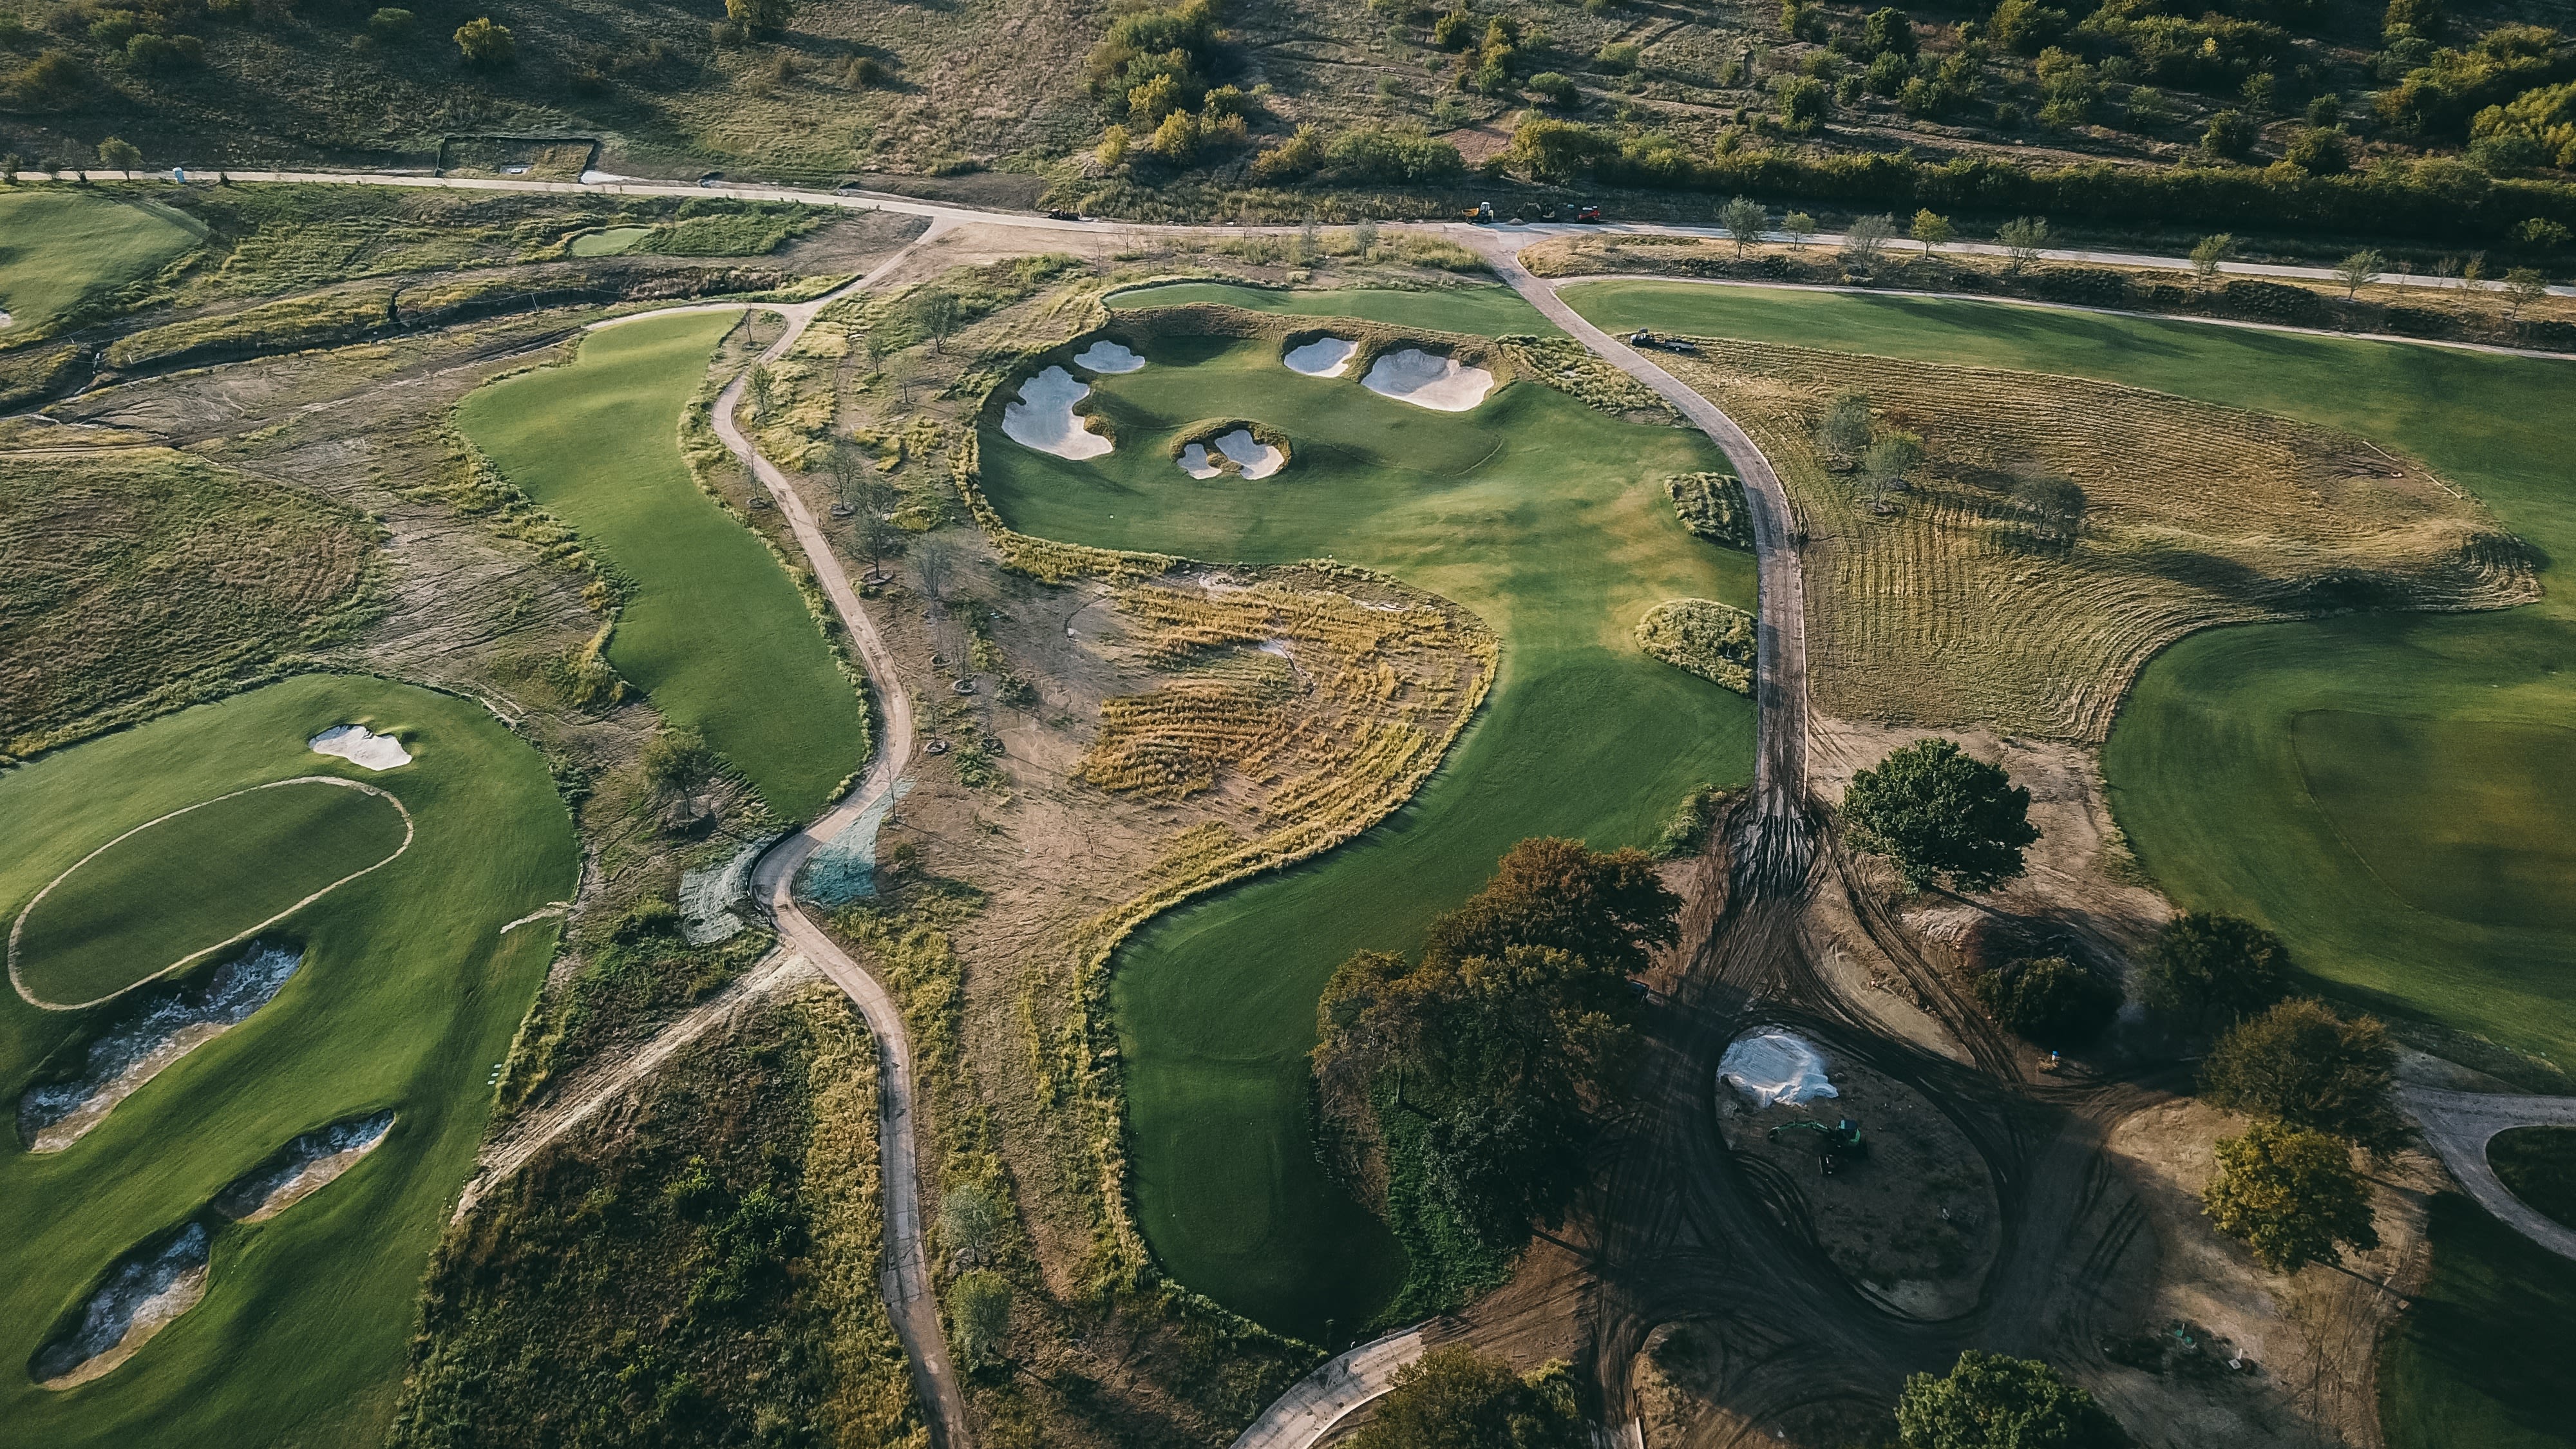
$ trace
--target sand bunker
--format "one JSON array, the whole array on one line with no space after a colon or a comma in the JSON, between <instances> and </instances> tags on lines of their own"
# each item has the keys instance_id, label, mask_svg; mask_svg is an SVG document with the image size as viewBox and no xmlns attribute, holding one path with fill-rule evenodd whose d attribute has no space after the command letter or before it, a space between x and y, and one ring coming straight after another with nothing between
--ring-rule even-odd
<instances>
[{"instance_id":1,"label":"sand bunker","mask_svg":"<svg viewBox=\"0 0 2576 1449\"><path fill-rule=\"evenodd\" d=\"M1326 336L1288 350L1281 359L1290 370L1309 376L1329 378L1343 376L1358 346L1354 341Z\"/></svg>"},{"instance_id":2,"label":"sand bunker","mask_svg":"<svg viewBox=\"0 0 2576 1449\"><path fill-rule=\"evenodd\" d=\"M1147 364L1144 359L1124 345L1102 338L1072 359L1077 365L1092 372L1104 374L1126 374L1139 370Z\"/></svg>"},{"instance_id":3,"label":"sand bunker","mask_svg":"<svg viewBox=\"0 0 2576 1449\"><path fill-rule=\"evenodd\" d=\"M261 943L216 968L201 988L179 987L145 999L127 1019L90 1044L81 1073L70 1080L37 1084L22 1096L17 1113L18 1133L30 1152L62 1151L99 1123L119 1103L175 1061L258 1010L279 992L301 963L302 951L283 944Z\"/></svg>"},{"instance_id":4,"label":"sand bunker","mask_svg":"<svg viewBox=\"0 0 2576 1449\"><path fill-rule=\"evenodd\" d=\"M1006 436L1028 448L1073 460L1082 460L1108 454L1114 446L1110 439L1088 431L1073 406L1089 395L1090 388L1060 367L1050 366L1021 384L1018 401L1005 405L1002 428Z\"/></svg>"},{"instance_id":5,"label":"sand bunker","mask_svg":"<svg viewBox=\"0 0 2576 1449\"><path fill-rule=\"evenodd\" d=\"M1193 479L1206 480L1218 477L1224 470L1211 456L1204 444L1193 442L1184 447L1178 459L1179 466Z\"/></svg>"},{"instance_id":6,"label":"sand bunker","mask_svg":"<svg viewBox=\"0 0 2576 1449\"><path fill-rule=\"evenodd\" d=\"M1260 442L1248 429L1238 428L1211 439L1217 452L1235 464L1242 478L1255 480L1273 476L1284 467L1288 457L1280 448ZM1201 480L1212 479L1226 471L1205 444L1193 442L1183 448L1177 459L1179 466L1192 477Z\"/></svg>"},{"instance_id":7,"label":"sand bunker","mask_svg":"<svg viewBox=\"0 0 2576 1449\"><path fill-rule=\"evenodd\" d=\"M274 1216L333 1181L384 1141L395 1120L395 1112L388 1110L342 1121L296 1137L274 1157L226 1187L213 1201L214 1210L240 1222L260 1222Z\"/></svg>"},{"instance_id":8,"label":"sand bunker","mask_svg":"<svg viewBox=\"0 0 2576 1449\"><path fill-rule=\"evenodd\" d=\"M1718 1075L1720 1084L1734 1087L1758 1109L1782 1103L1797 1104L1814 1099L1840 1096L1828 1078L1825 1061L1818 1049L1798 1035L1778 1030L1764 1030L1731 1042L1720 1060Z\"/></svg>"},{"instance_id":9,"label":"sand bunker","mask_svg":"<svg viewBox=\"0 0 2576 1449\"><path fill-rule=\"evenodd\" d=\"M1365 387L1384 396L1433 410L1461 412L1477 408L1494 385L1493 373L1483 368L1461 365L1455 359L1409 348L1380 355L1362 382Z\"/></svg>"},{"instance_id":10,"label":"sand bunker","mask_svg":"<svg viewBox=\"0 0 2576 1449\"><path fill-rule=\"evenodd\" d=\"M48 1389L68 1389L100 1377L120 1366L159 1330L201 1300L206 1288L210 1235L202 1222L191 1222L165 1242L126 1257L89 1300L77 1327L40 1350L29 1369L37 1384Z\"/></svg>"},{"instance_id":11,"label":"sand bunker","mask_svg":"<svg viewBox=\"0 0 2576 1449\"><path fill-rule=\"evenodd\" d=\"M307 741L312 752L343 758L373 771L383 771L409 764L413 758L395 736L375 734L359 724L343 724L324 731Z\"/></svg>"}]
</instances>

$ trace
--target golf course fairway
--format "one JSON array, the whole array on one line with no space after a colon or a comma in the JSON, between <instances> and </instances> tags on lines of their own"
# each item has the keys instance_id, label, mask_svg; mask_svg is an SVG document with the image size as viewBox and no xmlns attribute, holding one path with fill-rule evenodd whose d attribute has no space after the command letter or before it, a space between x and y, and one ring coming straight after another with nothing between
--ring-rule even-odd
<instances>
[{"instance_id":1,"label":"golf course fairway","mask_svg":"<svg viewBox=\"0 0 2576 1449\"><path fill-rule=\"evenodd\" d=\"M2576 831L2557 732L2576 719L2576 597L2564 562L2576 558L2576 459L2566 440L2576 409L2576 362L1971 302L1622 280L1572 284L1565 298L1603 327L1634 326L2096 378L2300 418L2406 450L2487 505L2505 526L2543 551L2545 599L2529 607L2473 614L2372 613L2204 631L2167 648L2139 678L2102 752L2113 810L2141 860L2182 907L2244 914L2284 935L2301 966L2348 999L2448 1026L2563 1063L2576 1063L2576 923L2562 845ZM2511 902L2466 876L2532 883ZM2356 792L2367 787L2384 797L2366 809Z\"/></svg>"},{"instance_id":2,"label":"golf course fairway","mask_svg":"<svg viewBox=\"0 0 2576 1449\"><path fill-rule=\"evenodd\" d=\"M165 205L85 191L47 188L0 192L0 310L11 314L10 326L0 329L0 345L77 307L88 296L142 280L199 243L207 228L196 219Z\"/></svg>"},{"instance_id":3,"label":"golf course fairway","mask_svg":"<svg viewBox=\"0 0 2576 1449\"><path fill-rule=\"evenodd\" d=\"M302 962L267 1004L159 1072L64 1150L0 1156L0 1439L51 1446L348 1444L382 1441L415 1324L420 1279L487 1124L490 1069L502 1058L554 952L556 920L502 928L574 890L578 858L570 820L539 755L470 701L372 677L310 674L178 713L42 757L0 778L0 909L14 916L40 887L107 840L176 809L267 782L314 775L360 780L398 797L416 823L416 839L400 857L303 907L256 939L303 950ZM193 1220L213 1226L207 1293L113 1372L65 1391L37 1387L28 1367L120 1256ZM306 1131L382 1110L397 1114L384 1144L328 1185L265 1222L232 1222L207 1212L219 1191ZM45 1012L10 993L0 999L0 1078L13 1114L28 1084L70 1074L91 1038L125 1020L161 986L85 1011ZM349 721L401 736L415 760L381 774L307 749L312 734Z\"/></svg>"},{"instance_id":4,"label":"golf course fairway","mask_svg":"<svg viewBox=\"0 0 2576 1449\"><path fill-rule=\"evenodd\" d=\"M576 361L500 380L471 394L457 409L457 423L505 478L578 534L616 573L627 589L606 658L674 724L697 728L785 820L802 820L818 812L835 786L865 765L869 745L864 707L794 585L764 544L697 487L679 450L679 429L688 401L705 380L710 356L739 314L686 314L602 328L584 338Z\"/></svg>"},{"instance_id":5,"label":"golf course fairway","mask_svg":"<svg viewBox=\"0 0 2576 1449\"><path fill-rule=\"evenodd\" d=\"M1329 380L1290 373L1268 341L1169 335L1146 343L1141 371L1087 380L1120 439L1115 453L1079 463L1036 452L987 429L981 451L985 490L1012 527L1069 542L1171 552L1213 562L1283 562L1326 556L1383 570L1474 610L1501 636L1500 671L1483 710L1418 797L1387 822L1308 865L1214 895L1153 922L1120 952L1112 989L1122 1037L1137 1200L1153 1250L1177 1280L1269 1326L1319 1341L1355 1338L1388 1303L1403 1274L1403 1256L1385 1229L1323 1173L1308 1137L1308 1053L1315 1040L1315 1005L1330 971L1355 950L1414 948L1430 919L1476 890L1512 843L1541 833L1581 838L1598 847L1645 844L1694 787L1750 778L1754 712L1749 701L1642 655L1630 631L1649 606L1675 596L1753 605L1752 560L1694 537L1677 521L1661 480L1673 473L1723 467L1721 455L1696 431L1624 423L1535 382L1506 385L1471 412L1439 413L1369 393L1353 375ZM1276 478L1192 480L1165 447L1193 419L1248 416L1290 436L1293 460ZM1307 306L1375 315L1369 296L1336 292ZM1192 287L1178 301L1232 301L1271 294ZM1401 325L1425 325L1422 293L1398 297ZM1156 289L1112 305L1174 301L1176 289Z\"/></svg>"}]
</instances>

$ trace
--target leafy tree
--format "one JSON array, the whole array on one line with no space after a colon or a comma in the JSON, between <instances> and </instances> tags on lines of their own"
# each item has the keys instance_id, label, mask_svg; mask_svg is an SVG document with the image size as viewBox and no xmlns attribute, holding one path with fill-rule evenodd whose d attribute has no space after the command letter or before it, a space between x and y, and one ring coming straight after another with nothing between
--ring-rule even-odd
<instances>
[{"instance_id":1,"label":"leafy tree","mask_svg":"<svg viewBox=\"0 0 2576 1449\"><path fill-rule=\"evenodd\" d=\"M101 141L97 148L100 165L106 169L128 171L141 169L144 160L139 149L127 142L112 136Z\"/></svg>"},{"instance_id":2,"label":"leafy tree","mask_svg":"<svg viewBox=\"0 0 2576 1449\"><path fill-rule=\"evenodd\" d=\"M725 7L729 19L746 31L755 34L773 33L784 30L792 20L796 7L795 0L725 0Z\"/></svg>"},{"instance_id":3,"label":"leafy tree","mask_svg":"<svg viewBox=\"0 0 2576 1449\"><path fill-rule=\"evenodd\" d=\"M2354 299L2360 287L2374 282L2387 268L2387 258L2375 249L2365 249L2348 255L2334 269L2335 278L2347 287L2347 301Z\"/></svg>"},{"instance_id":4,"label":"leafy tree","mask_svg":"<svg viewBox=\"0 0 2576 1449\"><path fill-rule=\"evenodd\" d=\"M2212 116L2200 142L2203 150L2213 157L2226 160L2243 160L2251 150L2259 130L2255 123L2242 112L2234 109L2222 109Z\"/></svg>"},{"instance_id":5,"label":"leafy tree","mask_svg":"<svg viewBox=\"0 0 2576 1449\"><path fill-rule=\"evenodd\" d=\"M2006 48L2027 55L2035 55L2066 34L2069 27L2069 14L2065 9L2041 5L2035 0L2001 0L1992 13L1988 29L1995 40Z\"/></svg>"},{"instance_id":6,"label":"leafy tree","mask_svg":"<svg viewBox=\"0 0 2576 1449\"><path fill-rule=\"evenodd\" d=\"M1783 218L1782 229L1788 236L1788 244L1792 250L1801 250L1812 241L1819 228L1813 215L1800 211L1791 211Z\"/></svg>"},{"instance_id":7,"label":"leafy tree","mask_svg":"<svg viewBox=\"0 0 2576 1449\"><path fill-rule=\"evenodd\" d=\"M2337 1136L2381 1155L2403 1144L2407 1132L2394 1107L2395 1049L2383 1024L2367 1016L2345 1020L2318 999L2303 998L2284 1001L2230 1029L2213 1047L2202 1068L2202 1093L2219 1107Z\"/></svg>"},{"instance_id":8,"label":"leafy tree","mask_svg":"<svg viewBox=\"0 0 2576 1449\"><path fill-rule=\"evenodd\" d=\"M1907 431L1891 429L1880 434L1863 454L1862 465L1868 476L1885 486L1900 481L1923 459L1924 451L1921 436Z\"/></svg>"},{"instance_id":9,"label":"leafy tree","mask_svg":"<svg viewBox=\"0 0 2576 1449\"><path fill-rule=\"evenodd\" d=\"M1436 1348L1397 1372L1392 1390L1380 1401L1370 1422L1346 1441L1347 1449L1585 1449L1592 1441L1579 1409L1570 1365L1558 1360L1525 1374L1515 1374L1501 1359L1482 1356L1465 1343Z\"/></svg>"},{"instance_id":10,"label":"leafy tree","mask_svg":"<svg viewBox=\"0 0 2576 1449\"><path fill-rule=\"evenodd\" d=\"M2287 160L2312 175L2322 176L2343 174L2351 169L2351 156L2345 133L2337 127L2309 127L2293 142L2285 154Z\"/></svg>"},{"instance_id":11,"label":"leafy tree","mask_svg":"<svg viewBox=\"0 0 2576 1449\"><path fill-rule=\"evenodd\" d=\"M659 788L686 792L703 784L715 771L719 759L700 732L689 726L669 726L657 733L644 748L642 762L647 779Z\"/></svg>"},{"instance_id":12,"label":"leafy tree","mask_svg":"<svg viewBox=\"0 0 2576 1449\"><path fill-rule=\"evenodd\" d=\"M2505 318L2509 321L2515 318L2521 310L2546 295L2546 284L2540 273L2533 268L2517 268L2509 270L2503 281L2502 292L2506 302Z\"/></svg>"},{"instance_id":13,"label":"leafy tree","mask_svg":"<svg viewBox=\"0 0 2576 1449\"><path fill-rule=\"evenodd\" d=\"M1758 241L1767 227L1769 218L1767 208L1740 194L1731 198L1719 208L1718 221L1735 243L1737 257L1741 259L1748 244Z\"/></svg>"},{"instance_id":14,"label":"leafy tree","mask_svg":"<svg viewBox=\"0 0 2576 1449\"><path fill-rule=\"evenodd\" d=\"M939 1242L960 1262L970 1266L981 1264L990 1253L1000 1228L1001 1211L993 1195L978 1185L966 1184L946 1192L941 1199L938 1227Z\"/></svg>"},{"instance_id":15,"label":"leafy tree","mask_svg":"<svg viewBox=\"0 0 2576 1449\"><path fill-rule=\"evenodd\" d=\"M2273 1005L2289 993L2293 964L2285 945L2271 932L2238 917L2213 913L2188 913L2167 922L2141 973L2142 996L2149 1005L2198 1017L2221 1015L2231 1020Z\"/></svg>"},{"instance_id":16,"label":"leafy tree","mask_svg":"<svg viewBox=\"0 0 2576 1449\"><path fill-rule=\"evenodd\" d=\"M1953 241L1956 236L1956 228L1947 218L1925 208L1917 210L1908 232L1912 239L1923 245L1927 254L1935 248Z\"/></svg>"},{"instance_id":17,"label":"leafy tree","mask_svg":"<svg viewBox=\"0 0 2576 1449\"><path fill-rule=\"evenodd\" d=\"M2366 1186L2351 1164L2349 1147L2331 1136L2279 1122L2258 1122L2243 1135L2217 1142L2218 1169L2204 1189L2204 1210L2219 1232L2244 1242L2259 1262L2275 1273L2291 1273L2310 1263L2339 1264L2343 1245L2363 1252L2379 1246Z\"/></svg>"},{"instance_id":18,"label":"leafy tree","mask_svg":"<svg viewBox=\"0 0 2576 1449\"><path fill-rule=\"evenodd\" d=\"M958 326L961 304L956 294L943 288L931 287L918 290L907 299L906 310L908 317L932 342L934 350L944 351L944 341Z\"/></svg>"},{"instance_id":19,"label":"leafy tree","mask_svg":"<svg viewBox=\"0 0 2576 1449\"><path fill-rule=\"evenodd\" d=\"M1013 1291L1008 1280L989 1269L976 1269L960 1275L950 1286L948 1297L948 1319L957 1357L971 1369L1000 1362L1009 1331Z\"/></svg>"},{"instance_id":20,"label":"leafy tree","mask_svg":"<svg viewBox=\"0 0 2576 1449\"><path fill-rule=\"evenodd\" d=\"M1891 215L1875 214L1855 218L1846 229L1842 255L1847 266L1855 272L1866 272L1872 269L1883 246L1898 231Z\"/></svg>"},{"instance_id":21,"label":"leafy tree","mask_svg":"<svg viewBox=\"0 0 2576 1449\"><path fill-rule=\"evenodd\" d=\"M1869 13L1864 22L1862 49L1872 56L1889 55L1910 58L1916 54L1918 46L1910 18L1906 13L1891 7Z\"/></svg>"},{"instance_id":22,"label":"leafy tree","mask_svg":"<svg viewBox=\"0 0 2576 1449\"><path fill-rule=\"evenodd\" d=\"M2117 987L2063 957L2050 957L2016 963L1980 976L1974 988L1980 1002L2001 1025L2032 1042L2055 1049L2080 1047L2101 1034L2115 1016L2123 996Z\"/></svg>"},{"instance_id":23,"label":"leafy tree","mask_svg":"<svg viewBox=\"0 0 2576 1449\"><path fill-rule=\"evenodd\" d=\"M2085 1390L2070 1383L2045 1363L1974 1350L1963 1351L1948 1376L1917 1373L1907 1379L1894 1412L1900 1437L1907 1449L2114 1449L2126 1441L2121 1431Z\"/></svg>"},{"instance_id":24,"label":"leafy tree","mask_svg":"<svg viewBox=\"0 0 2576 1449\"><path fill-rule=\"evenodd\" d=\"M459 27L452 35L466 64L480 68L498 68L509 64L515 59L515 42L510 29L485 17L479 17Z\"/></svg>"},{"instance_id":25,"label":"leafy tree","mask_svg":"<svg viewBox=\"0 0 2576 1449\"><path fill-rule=\"evenodd\" d=\"M1870 445L1874 430L1871 418L1871 402L1866 394L1848 391L1835 396L1818 428L1817 439L1824 448L1846 459L1858 459Z\"/></svg>"},{"instance_id":26,"label":"leafy tree","mask_svg":"<svg viewBox=\"0 0 2576 1449\"><path fill-rule=\"evenodd\" d=\"M1784 129L1797 133L1811 132L1821 125L1827 112L1829 91L1822 81L1807 76L1787 76L1776 79L1775 90L1780 122Z\"/></svg>"},{"instance_id":27,"label":"leafy tree","mask_svg":"<svg viewBox=\"0 0 2576 1449\"><path fill-rule=\"evenodd\" d=\"M1964 754L1954 742L1928 737L1892 752L1876 769L1860 771L1846 792L1842 811L1859 849L1888 857L1909 886L1920 891L1942 884L1955 891L1983 891L2023 873L2023 850L2040 836L2028 822L2029 791L2012 785L2002 769Z\"/></svg>"},{"instance_id":28,"label":"leafy tree","mask_svg":"<svg viewBox=\"0 0 2576 1449\"><path fill-rule=\"evenodd\" d=\"M1998 229L1997 238L2007 248L2007 270L2016 273L2037 262L2041 251L2049 240L2049 225L2044 217L2024 216L2005 223Z\"/></svg>"},{"instance_id":29,"label":"leafy tree","mask_svg":"<svg viewBox=\"0 0 2576 1449\"><path fill-rule=\"evenodd\" d=\"M1476 956L1497 957L1513 946L1536 946L1572 953L1622 977L1645 968L1651 950L1677 942L1679 900L1660 883L1652 859L1634 848L1594 853L1577 841L1538 836L1518 843L1499 860L1495 874L1478 894L1434 923L1427 936L1425 955L1463 961Z\"/></svg>"},{"instance_id":30,"label":"leafy tree","mask_svg":"<svg viewBox=\"0 0 2576 1449\"><path fill-rule=\"evenodd\" d=\"M2444 0L2389 0L2384 12L2383 25L2384 33L2389 36L2412 35L2429 40L2439 38L2448 23Z\"/></svg>"},{"instance_id":31,"label":"leafy tree","mask_svg":"<svg viewBox=\"0 0 2576 1449\"><path fill-rule=\"evenodd\" d=\"M2235 239L2231 233L2219 233L2202 237L2194 246L2190 254L2193 273L2197 284L2204 287L2213 283L2220 274L2222 264L2234 253Z\"/></svg>"},{"instance_id":32,"label":"leafy tree","mask_svg":"<svg viewBox=\"0 0 2576 1449\"><path fill-rule=\"evenodd\" d=\"M1157 157L1177 165L1186 165L1196 158L1200 143L1200 127L1194 114L1185 110L1175 110L1164 117L1148 141L1148 147Z\"/></svg>"}]
</instances>

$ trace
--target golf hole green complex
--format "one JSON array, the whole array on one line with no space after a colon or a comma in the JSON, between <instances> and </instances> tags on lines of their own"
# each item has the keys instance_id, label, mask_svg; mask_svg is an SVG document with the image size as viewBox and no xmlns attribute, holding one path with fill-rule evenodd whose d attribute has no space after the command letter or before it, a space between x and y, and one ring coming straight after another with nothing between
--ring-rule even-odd
<instances>
[{"instance_id":1,"label":"golf hole green complex","mask_svg":"<svg viewBox=\"0 0 2576 1449\"><path fill-rule=\"evenodd\" d=\"M1319 1167L1309 1132L1307 1054L1315 1041L1315 1006L1326 978L1352 951L1411 948L1432 918L1481 886L1500 855L1521 838L1542 833L1642 846L1699 784L1740 782L1751 774L1754 711L1749 701L1649 657L1635 644L1634 621L1650 606L1677 596L1751 607L1751 558L1695 538L1677 519L1662 482L1669 476L1723 466L1713 445L1685 428L1633 424L1533 381L1505 381L1458 411L1429 408L1369 389L1366 364L1307 372L1285 364L1281 337L1214 334L1177 316L1127 308L1169 300L1345 317L1359 311L1384 340L1390 328L1537 333L1544 324L1502 289L1476 289L1445 311L1442 297L1400 293L1278 294L1192 285L1120 298L1116 331L1147 365L1119 374L1092 374L1088 407L1113 427L1116 450L1077 461L1020 446L989 425L981 444L984 484L1011 526L1033 534L1102 547L1168 551L1215 563L1277 563L1329 557L1382 570L1476 611L1503 642L1495 683L1479 716L1405 809L1350 843L1302 867L1233 888L1169 914L1140 931L1114 962L1138 1216L1162 1266L1179 1281L1262 1323L1316 1341L1351 1339L1398 1303L1407 1258L1394 1236ZM1193 479L1174 463L1175 445L1208 419L1255 417L1294 440L1294 463L1256 486ZM1344 338L1364 335L1357 324L1318 328Z\"/></svg>"},{"instance_id":2,"label":"golf hole green complex","mask_svg":"<svg viewBox=\"0 0 2576 1449\"><path fill-rule=\"evenodd\" d=\"M57 1009L91 1007L236 943L402 855L415 834L410 814L393 794L369 784L327 776L309 776L245 789L188 807L136 827L86 857L42 889L11 926L8 953L12 984L32 1004Z\"/></svg>"}]
</instances>

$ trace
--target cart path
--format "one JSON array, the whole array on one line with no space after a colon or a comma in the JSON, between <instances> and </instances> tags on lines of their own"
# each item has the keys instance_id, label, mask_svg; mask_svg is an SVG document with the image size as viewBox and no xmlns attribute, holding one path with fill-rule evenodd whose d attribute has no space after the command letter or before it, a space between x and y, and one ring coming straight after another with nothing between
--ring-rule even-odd
<instances>
[{"instance_id":1,"label":"cart path","mask_svg":"<svg viewBox=\"0 0 2576 1449\"><path fill-rule=\"evenodd\" d=\"M1442 1336L1429 1323L1401 1330L1353 1348L1325 1362L1276 1399L1232 1442L1232 1449L1306 1449L1352 1411L1392 1390L1396 1373L1417 1361Z\"/></svg>"},{"instance_id":2,"label":"cart path","mask_svg":"<svg viewBox=\"0 0 2576 1449\"><path fill-rule=\"evenodd\" d=\"M2576 1127L2576 1097L2495 1095L2407 1086L2399 1091L2399 1105L2422 1126L2427 1139L2463 1189L2498 1219L2534 1241L2568 1259L2576 1259L2576 1231L2527 1205L2500 1182L2488 1157L2488 1141L2506 1130L2530 1126Z\"/></svg>"},{"instance_id":3,"label":"cart path","mask_svg":"<svg viewBox=\"0 0 2576 1449\"><path fill-rule=\"evenodd\" d=\"M1474 230L1466 233L1498 275L1551 321L1601 357L1658 394L1717 444L1743 478L1758 560L1757 690L1759 737L1755 766L1755 805L1738 847L1739 873L1760 888L1794 892L1804 879L1814 851L1806 792L1807 671L1802 562L1796 544L1797 520L1783 485L1766 456L1740 426L1712 402L1630 347L1585 319L1557 295L1555 284L1526 270L1508 237Z\"/></svg>"}]
</instances>

